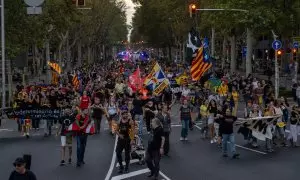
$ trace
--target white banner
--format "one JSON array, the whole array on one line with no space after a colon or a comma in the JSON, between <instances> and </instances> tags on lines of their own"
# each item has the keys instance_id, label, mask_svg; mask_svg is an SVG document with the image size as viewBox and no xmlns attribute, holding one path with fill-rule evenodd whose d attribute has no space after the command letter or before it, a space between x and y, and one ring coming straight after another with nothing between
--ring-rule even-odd
<instances>
[{"instance_id":1,"label":"white banner","mask_svg":"<svg viewBox=\"0 0 300 180\"><path fill-rule=\"evenodd\" d=\"M276 124L277 120L282 116L280 115L278 116L268 116L264 117L248 118L238 118L238 121L235 123L237 124L241 125L240 126L245 128L245 127L252 131L252 135L256 138L260 140L264 141L267 139L272 139L272 129L274 128L274 124Z\"/></svg>"}]
</instances>

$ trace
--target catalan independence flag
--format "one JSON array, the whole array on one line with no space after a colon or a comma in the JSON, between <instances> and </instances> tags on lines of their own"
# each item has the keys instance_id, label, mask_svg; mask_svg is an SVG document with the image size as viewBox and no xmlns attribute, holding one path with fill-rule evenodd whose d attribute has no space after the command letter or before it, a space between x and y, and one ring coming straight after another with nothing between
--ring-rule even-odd
<instances>
[{"instance_id":1,"label":"catalan independence flag","mask_svg":"<svg viewBox=\"0 0 300 180\"><path fill-rule=\"evenodd\" d=\"M73 80L72 78L72 83L76 90L78 90L80 86L80 81L78 75L74 75Z\"/></svg>"},{"instance_id":2,"label":"catalan independence flag","mask_svg":"<svg viewBox=\"0 0 300 180\"><path fill-rule=\"evenodd\" d=\"M192 79L193 81L197 81L200 80L200 79L206 71L212 67L212 63L210 62L209 58L204 58L204 51L203 44L198 50L195 58L193 59L191 67L191 73Z\"/></svg>"},{"instance_id":3,"label":"catalan independence flag","mask_svg":"<svg viewBox=\"0 0 300 180\"><path fill-rule=\"evenodd\" d=\"M60 64L49 62L48 61L48 65L52 68L52 70L58 73L59 74L61 74L62 70L60 66L58 65Z\"/></svg>"}]
</instances>

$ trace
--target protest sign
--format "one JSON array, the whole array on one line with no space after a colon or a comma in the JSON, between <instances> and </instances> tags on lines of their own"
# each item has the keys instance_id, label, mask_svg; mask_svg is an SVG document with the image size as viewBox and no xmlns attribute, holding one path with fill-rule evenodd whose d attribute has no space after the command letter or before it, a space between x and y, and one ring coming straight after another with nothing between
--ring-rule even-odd
<instances>
[{"instance_id":1,"label":"protest sign","mask_svg":"<svg viewBox=\"0 0 300 180\"><path fill-rule=\"evenodd\" d=\"M62 115L63 114L61 109L45 108L41 108L23 109L18 109L8 108L10 109L5 109L4 111L9 119L18 118L23 118L38 119L51 120L60 118Z\"/></svg>"}]
</instances>

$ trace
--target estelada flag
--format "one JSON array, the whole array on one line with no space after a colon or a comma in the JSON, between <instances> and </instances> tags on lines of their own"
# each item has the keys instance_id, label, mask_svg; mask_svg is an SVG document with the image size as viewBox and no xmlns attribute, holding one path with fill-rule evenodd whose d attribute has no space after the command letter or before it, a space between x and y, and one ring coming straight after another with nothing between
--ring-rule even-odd
<instances>
[{"instance_id":1,"label":"estelada flag","mask_svg":"<svg viewBox=\"0 0 300 180\"><path fill-rule=\"evenodd\" d=\"M140 89L141 89L143 85L143 81L140 74L141 74L140 70L138 67L135 72L134 72L129 76L129 80L128 84L129 86L133 91L134 92L135 92Z\"/></svg>"}]
</instances>

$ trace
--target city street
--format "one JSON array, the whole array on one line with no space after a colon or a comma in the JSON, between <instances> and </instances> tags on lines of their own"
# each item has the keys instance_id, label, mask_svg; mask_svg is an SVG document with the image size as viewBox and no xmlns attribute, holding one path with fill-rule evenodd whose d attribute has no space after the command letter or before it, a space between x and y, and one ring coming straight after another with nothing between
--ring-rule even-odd
<instances>
[{"instance_id":1,"label":"city street","mask_svg":"<svg viewBox=\"0 0 300 180\"><path fill-rule=\"evenodd\" d=\"M269 178L274 180L289 179L294 179L298 176L296 168L300 158L299 149L285 148L276 149L275 153L269 154L264 151L264 142L260 143L261 147L257 149L252 149L244 146L245 142L241 135L236 135L237 150L241 155L240 159L234 160L230 158L222 158L221 149L214 144L210 144L208 140L201 139L200 132L200 124L195 127L194 131L189 132L189 141L185 142L179 141L181 127L178 122L176 115L173 119L173 125L170 140L171 146L170 157L162 157L161 166L160 179L171 180L180 180L184 179L195 180L203 179L214 180L230 180L233 178L242 178L246 180L261 179ZM41 135L37 135L27 140L22 137L16 136L17 133L13 131L0 131L0 135L6 133L6 138L1 138L0 143L0 152L2 155L0 163L0 178L4 180L8 178L10 172L13 168L12 163L16 157L28 154L32 154L32 165L31 169L35 172L39 180L63 180L67 179L78 180L86 179L97 180L119 180L123 179L138 180L145 180L149 171L146 166L138 164L136 160L131 160L130 173L119 175L117 172L118 169L115 156L113 156L115 139L105 130L99 135L89 137L87 145L85 161L86 163L82 168L75 168L76 156L76 141L73 139L73 163L64 167L59 167L60 157L60 137L43 138ZM175 106L172 111L174 115L179 106ZM103 122L104 129L107 129L107 124ZM147 143L147 135L145 135L144 142ZM8 133L16 135L10 138ZM241 116L242 109L238 112Z\"/></svg>"}]
</instances>

